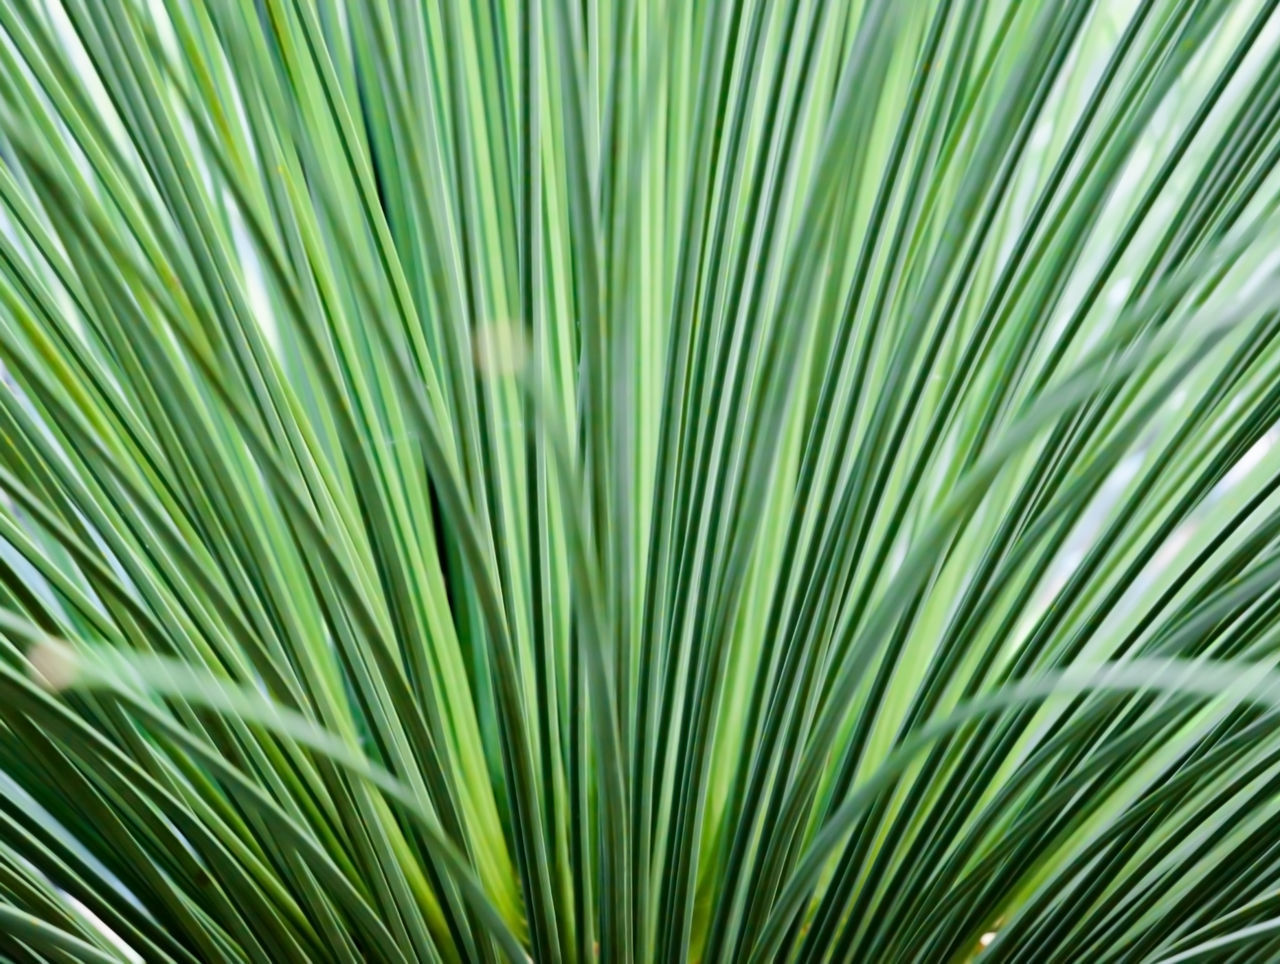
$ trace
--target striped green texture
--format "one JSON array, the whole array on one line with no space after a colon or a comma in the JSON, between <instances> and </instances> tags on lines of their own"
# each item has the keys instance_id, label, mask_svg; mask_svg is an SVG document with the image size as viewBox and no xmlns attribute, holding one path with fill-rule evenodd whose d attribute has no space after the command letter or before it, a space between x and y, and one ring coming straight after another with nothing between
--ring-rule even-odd
<instances>
[{"instance_id":1,"label":"striped green texture","mask_svg":"<svg viewBox=\"0 0 1280 964\"><path fill-rule=\"evenodd\" d=\"M603 963L1269 962L1280 949L1280 0L0 0L0 962Z\"/></svg>"}]
</instances>

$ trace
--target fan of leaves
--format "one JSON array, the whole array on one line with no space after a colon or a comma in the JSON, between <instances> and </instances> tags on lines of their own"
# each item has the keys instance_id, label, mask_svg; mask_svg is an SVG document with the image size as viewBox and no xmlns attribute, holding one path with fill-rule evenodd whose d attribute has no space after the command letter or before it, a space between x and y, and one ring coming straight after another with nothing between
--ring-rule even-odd
<instances>
[{"instance_id":1,"label":"fan of leaves","mask_svg":"<svg viewBox=\"0 0 1280 964\"><path fill-rule=\"evenodd\" d=\"M4 0L0 5L0 861L0 960L17 962L818 961L1260 961L1280 957L1280 448L1280 220L1280 0Z\"/></svg>"}]
</instances>

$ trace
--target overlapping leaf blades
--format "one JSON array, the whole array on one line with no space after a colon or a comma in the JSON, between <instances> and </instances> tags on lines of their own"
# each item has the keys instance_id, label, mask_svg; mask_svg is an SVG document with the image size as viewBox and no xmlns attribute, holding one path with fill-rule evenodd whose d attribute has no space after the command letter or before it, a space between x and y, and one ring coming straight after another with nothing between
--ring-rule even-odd
<instances>
[{"instance_id":1,"label":"overlapping leaf blades","mask_svg":"<svg viewBox=\"0 0 1280 964\"><path fill-rule=\"evenodd\" d=\"M1280 17L1276 0L729 0L494 0L13 0L0 9L0 586L0 956L7 960L146 961L934 961L1058 961L1263 960L1280 953L1276 709L1280 495L1276 160L1280 153Z\"/></svg>"}]
</instances>

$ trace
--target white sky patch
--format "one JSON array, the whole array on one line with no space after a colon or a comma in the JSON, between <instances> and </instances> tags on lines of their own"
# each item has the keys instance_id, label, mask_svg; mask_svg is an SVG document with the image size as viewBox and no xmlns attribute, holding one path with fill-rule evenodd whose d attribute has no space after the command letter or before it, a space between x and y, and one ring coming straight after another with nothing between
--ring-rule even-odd
<instances>
[{"instance_id":1,"label":"white sky patch","mask_svg":"<svg viewBox=\"0 0 1280 964\"><path fill-rule=\"evenodd\" d=\"M1133 279L1129 276L1125 276L1116 280L1111 286L1107 293L1106 299L1109 307L1118 310L1123 306L1133 287Z\"/></svg>"}]
</instances>

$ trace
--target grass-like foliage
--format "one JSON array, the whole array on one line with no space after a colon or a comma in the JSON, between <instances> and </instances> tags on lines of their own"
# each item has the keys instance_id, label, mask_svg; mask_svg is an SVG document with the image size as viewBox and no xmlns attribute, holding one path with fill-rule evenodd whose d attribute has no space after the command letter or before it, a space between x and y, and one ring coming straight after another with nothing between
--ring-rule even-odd
<instances>
[{"instance_id":1,"label":"grass-like foliage","mask_svg":"<svg viewBox=\"0 0 1280 964\"><path fill-rule=\"evenodd\" d=\"M7 962L823 962L1256 962L1280 959L1280 299L1280 0L0 0L0 961Z\"/></svg>"}]
</instances>

